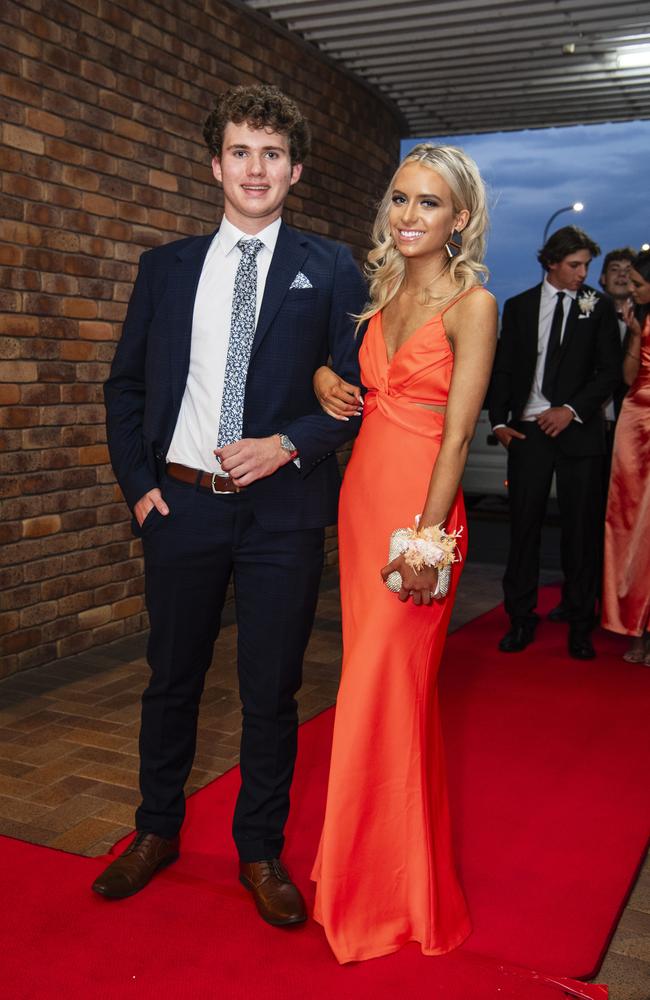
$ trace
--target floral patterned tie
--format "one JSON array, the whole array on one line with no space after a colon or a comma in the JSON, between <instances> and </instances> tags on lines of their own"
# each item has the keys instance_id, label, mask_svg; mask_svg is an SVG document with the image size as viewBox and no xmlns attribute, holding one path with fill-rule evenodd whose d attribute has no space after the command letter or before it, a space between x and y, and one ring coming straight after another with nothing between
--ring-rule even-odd
<instances>
[{"instance_id":1,"label":"floral patterned tie","mask_svg":"<svg viewBox=\"0 0 650 1000\"><path fill-rule=\"evenodd\" d=\"M237 246L241 252L241 258L236 273L233 292L230 333L224 379L224 386L218 434L218 448L242 439L243 413L246 380L256 323L257 268L256 256L264 245L259 239L239 239Z\"/></svg>"}]
</instances>

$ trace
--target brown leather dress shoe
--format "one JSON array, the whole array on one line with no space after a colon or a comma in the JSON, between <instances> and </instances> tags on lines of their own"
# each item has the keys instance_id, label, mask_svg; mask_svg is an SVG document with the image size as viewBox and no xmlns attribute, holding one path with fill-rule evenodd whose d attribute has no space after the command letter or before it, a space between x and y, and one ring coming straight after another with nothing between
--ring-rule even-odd
<instances>
[{"instance_id":1,"label":"brown leather dress shoe","mask_svg":"<svg viewBox=\"0 0 650 1000\"><path fill-rule=\"evenodd\" d=\"M304 922L308 918L304 899L281 862L277 859L250 863L240 862L240 881L244 887L252 893L260 916L268 923L274 926L285 926Z\"/></svg>"},{"instance_id":2,"label":"brown leather dress shoe","mask_svg":"<svg viewBox=\"0 0 650 1000\"><path fill-rule=\"evenodd\" d=\"M91 886L94 891L109 899L122 899L133 895L145 887L157 871L175 861L179 855L179 837L164 839L154 834L138 832L131 843L104 871Z\"/></svg>"}]
</instances>

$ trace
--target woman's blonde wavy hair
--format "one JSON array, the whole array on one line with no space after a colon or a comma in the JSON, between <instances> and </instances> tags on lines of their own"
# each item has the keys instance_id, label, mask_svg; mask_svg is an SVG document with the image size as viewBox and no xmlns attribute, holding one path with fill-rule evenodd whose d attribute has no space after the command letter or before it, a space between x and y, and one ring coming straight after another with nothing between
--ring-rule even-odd
<instances>
[{"instance_id":1,"label":"woman's blonde wavy hair","mask_svg":"<svg viewBox=\"0 0 650 1000\"><path fill-rule=\"evenodd\" d=\"M486 280L489 273L483 262L488 224L487 201L485 187L476 163L461 149L450 146L438 146L428 143L419 143L404 158L397 169L380 204L372 232L373 248L369 251L364 269L369 281L370 301L357 317L357 330L362 323L387 305L397 293L405 276L405 259L395 246L390 234L389 217L396 177L404 165L411 162L421 163L438 173L451 189L454 213L464 210L469 211L469 220L462 232L462 251L448 262L449 274L455 287L449 295L439 298L431 295L430 301L443 305L464 290Z\"/></svg>"}]
</instances>

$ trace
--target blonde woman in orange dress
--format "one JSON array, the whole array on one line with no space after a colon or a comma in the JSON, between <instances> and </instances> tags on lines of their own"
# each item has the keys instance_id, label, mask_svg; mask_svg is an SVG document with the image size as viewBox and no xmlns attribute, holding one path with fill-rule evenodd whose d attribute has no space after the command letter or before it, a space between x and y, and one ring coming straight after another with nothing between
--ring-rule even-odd
<instances>
[{"instance_id":1,"label":"blonde woman in orange dress","mask_svg":"<svg viewBox=\"0 0 650 1000\"><path fill-rule=\"evenodd\" d=\"M487 219L484 188L476 164L459 149L420 144L406 156L390 183L376 218L367 266L371 299L359 321L370 320L360 351L362 381L366 389L362 424L344 479L340 504L339 529L344 655L337 705L325 821L312 877L317 883L315 917L323 926L336 958L343 963L388 954L410 941L418 941L425 955L443 954L460 944L470 932L470 922L454 865L437 694L437 674L462 563L454 562L447 596L437 595L438 573L427 538L438 524L457 542L457 560L466 552L465 514L460 484L469 446L488 385L496 342L497 309L494 299L481 285L487 271L482 263ZM325 367L315 375L315 389L326 411L342 419L359 409L360 392ZM413 569L413 547L388 563L390 534L396 529L414 527L419 514L417 538L424 541L425 565ZM383 583L394 570L402 576L400 593L392 593Z\"/></svg>"},{"instance_id":2,"label":"blonde woman in orange dress","mask_svg":"<svg viewBox=\"0 0 650 1000\"><path fill-rule=\"evenodd\" d=\"M622 375L630 388L623 402L616 428L606 517L602 625L609 630L632 637L632 644L623 657L629 662L643 662L650 666L650 485L650 250L639 254L633 262L630 274L631 292L636 308L630 304L623 313L628 329Z\"/></svg>"}]
</instances>

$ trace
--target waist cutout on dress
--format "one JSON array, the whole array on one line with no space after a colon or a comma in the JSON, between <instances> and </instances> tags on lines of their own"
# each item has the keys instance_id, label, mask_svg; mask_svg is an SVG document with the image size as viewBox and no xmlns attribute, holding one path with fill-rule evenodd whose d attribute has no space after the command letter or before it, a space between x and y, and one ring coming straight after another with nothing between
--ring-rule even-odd
<instances>
[{"instance_id":1,"label":"waist cutout on dress","mask_svg":"<svg viewBox=\"0 0 650 1000\"><path fill-rule=\"evenodd\" d=\"M447 406L447 400L436 401L429 399L424 400L408 395L397 395L389 393L381 389L371 389L365 394L363 420L367 419L375 410L379 410L388 420L406 429L425 436L437 437L441 435L445 414L428 408L432 406Z\"/></svg>"}]
</instances>

